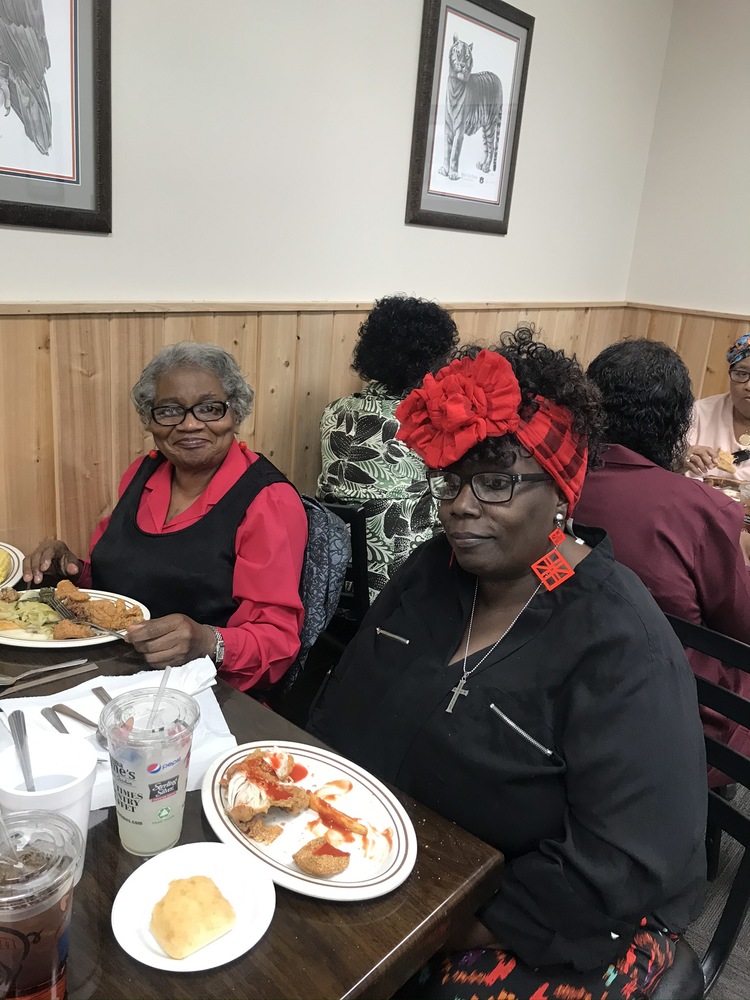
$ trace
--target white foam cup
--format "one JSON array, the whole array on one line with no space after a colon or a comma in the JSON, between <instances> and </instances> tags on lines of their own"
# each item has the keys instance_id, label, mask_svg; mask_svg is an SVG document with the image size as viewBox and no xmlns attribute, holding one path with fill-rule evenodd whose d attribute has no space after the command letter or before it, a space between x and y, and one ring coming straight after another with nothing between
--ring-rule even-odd
<instances>
[{"instance_id":1,"label":"white foam cup","mask_svg":"<svg viewBox=\"0 0 750 1000\"><path fill-rule=\"evenodd\" d=\"M24 810L43 810L65 815L75 823L82 835L83 849L78 859L74 883L78 882L83 870L92 792L96 773L97 753L89 743L70 736L37 734L32 731L29 735L29 750L36 791L30 792L26 788L15 747L7 748L0 753L0 806L5 814Z\"/></svg>"}]
</instances>

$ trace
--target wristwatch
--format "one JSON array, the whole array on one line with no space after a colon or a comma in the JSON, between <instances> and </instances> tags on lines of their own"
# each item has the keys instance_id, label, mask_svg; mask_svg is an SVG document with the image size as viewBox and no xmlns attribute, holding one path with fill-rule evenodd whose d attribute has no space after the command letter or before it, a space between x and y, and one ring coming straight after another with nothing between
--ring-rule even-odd
<instances>
[{"instance_id":1,"label":"wristwatch","mask_svg":"<svg viewBox=\"0 0 750 1000\"><path fill-rule=\"evenodd\" d=\"M223 662L225 654L225 645L223 637L219 630L215 627L211 626L215 636L215 648L213 657L216 668L220 668Z\"/></svg>"}]
</instances>

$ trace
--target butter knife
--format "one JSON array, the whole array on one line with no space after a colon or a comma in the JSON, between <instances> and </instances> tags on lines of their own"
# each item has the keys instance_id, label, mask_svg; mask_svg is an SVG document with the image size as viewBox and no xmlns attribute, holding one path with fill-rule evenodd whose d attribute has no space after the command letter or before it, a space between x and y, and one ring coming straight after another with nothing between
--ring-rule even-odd
<instances>
[{"instance_id":1,"label":"butter knife","mask_svg":"<svg viewBox=\"0 0 750 1000\"><path fill-rule=\"evenodd\" d=\"M74 676L98 670L98 665L93 663L63 671L51 677L41 677L29 681L16 684L9 691L8 698L22 690L26 690L40 686L50 684Z\"/></svg>"}]
</instances>

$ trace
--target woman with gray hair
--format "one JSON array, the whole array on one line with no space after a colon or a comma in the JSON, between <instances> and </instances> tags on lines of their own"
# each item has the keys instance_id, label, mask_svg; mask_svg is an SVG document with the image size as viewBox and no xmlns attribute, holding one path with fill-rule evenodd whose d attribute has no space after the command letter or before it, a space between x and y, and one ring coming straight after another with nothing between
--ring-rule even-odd
<instances>
[{"instance_id":1,"label":"woman with gray hair","mask_svg":"<svg viewBox=\"0 0 750 1000\"><path fill-rule=\"evenodd\" d=\"M74 578L78 585L122 593L147 605L153 619L130 627L125 637L153 666L177 665L204 654L212 657L228 681L240 689L270 686L284 674L297 655L303 615L299 586L307 535L307 519L297 491L272 464L234 439L239 426L252 409L253 393L232 356L214 344L181 343L165 347L145 368L130 394L138 414L154 438L155 450L133 462L121 479L118 505L95 527L88 560L79 559L62 540L46 539L24 562L24 580L39 584L47 571Z\"/></svg>"}]
</instances>

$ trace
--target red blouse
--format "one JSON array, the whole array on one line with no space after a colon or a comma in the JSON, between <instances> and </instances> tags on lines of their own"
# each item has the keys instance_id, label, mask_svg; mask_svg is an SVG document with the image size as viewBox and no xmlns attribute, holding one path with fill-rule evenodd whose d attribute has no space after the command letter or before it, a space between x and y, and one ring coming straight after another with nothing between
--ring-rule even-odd
<instances>
[{"instance_id":1,"label":"red blouse","mask_svg":"<svg viewBox=\"0 0 750 1000\"><path fill-rule=\"evenodd\" d=\"M293 662L299 650L299 635L304 616L299 587L307 536L307 518L299 497L292 486L276 482L263 489L249 507L237 530L235 541L236 558L233 582L233 596L239 606L221 631L225 644L225 656L220 674L234 687L244 690L262 683L264 687L278 680ZM225 459L200 497L185 511L165 524L171 496L172 465L165 461L148 480L140 501L137 518L138 527L148 533L161 534L184 529L204 516L227 492L257 458L257 453L242 449L234 441ZM124 473L119 486L119 498L123 495L141 462L139 457ZM98 523L91 538L90 553L104 532L110 520L108 515ZM91 575L90 560L86 560L79 581L80 586L90 585Z\"/></svg>"}]
</instances>

